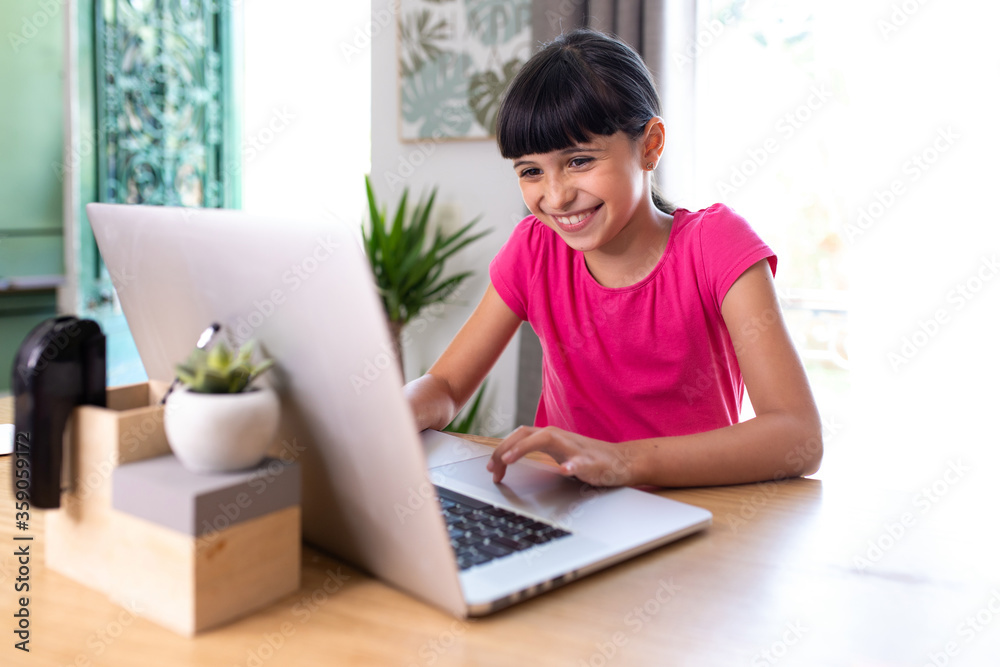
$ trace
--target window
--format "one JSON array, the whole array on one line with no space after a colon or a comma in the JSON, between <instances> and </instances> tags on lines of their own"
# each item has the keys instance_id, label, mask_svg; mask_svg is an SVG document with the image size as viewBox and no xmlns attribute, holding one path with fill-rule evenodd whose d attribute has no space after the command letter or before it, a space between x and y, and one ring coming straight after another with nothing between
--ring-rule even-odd
<instances>
[{"instance_id":1,"label":"window","mask_svg":"<svg viewBox=\"0 0 1000 667\"><path fill-rule=\"evenodd\" d=\"M839 173L849 168L838 149L851 126L842 121L849 102L842 61L831 57L833 52L824 48L837 24L820 20L817 1L751 3L746 0L704 0L698 3L697 31L686 57L673 59L672 68L695 67L695 201L685 208L700 208L721 200L744 216L780 257L776 283L787 322L805 364L823 416L843 413L848 388L847 243L842 232L845 216Z\"/></svg>"}]
</instances>

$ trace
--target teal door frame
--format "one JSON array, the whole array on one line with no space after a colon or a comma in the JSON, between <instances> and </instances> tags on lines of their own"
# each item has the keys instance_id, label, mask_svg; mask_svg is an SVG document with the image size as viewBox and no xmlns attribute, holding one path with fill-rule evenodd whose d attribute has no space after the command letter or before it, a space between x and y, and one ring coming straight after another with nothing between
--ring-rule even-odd
<instances>
[{"instance_id":1,"label":"teal door frame","mask_svg":"<svg viewBox=\"0 0 1000 667\"><path fill-rule=\"evenodd\" d=\"M108 380L111 385L144 380L145 376L114 291L129 278L110 273L101 259L84 207L93 201L163 205L185 205L239 208L241 187L242 11L239 3L194 0L186 5L160 0L150 1L151 13L139 14L124 0L78 0L69 4L67 40L71 75L67 77L67 135L65 197L68 296L61 301L64 309L98 321L108 336Z\"/></svg>"},{"instance_id":2,"label":"teal door frame","mask_svg":"<svg viewBox=\"0 0 1000 667\"><path fill-rule=\"evenodd\" d=\"M0 34L3 38L0 66L0 200L3 205L0 209L0 396L11 388L14 355L24 338L40 322L57 314L57 291L64 285L62 185L57 167L63 161L62 94L64 75L62 32L63 12L57 2L40 6L37 0L4 0L0 7Z\"/></svg>"}]
</instances>

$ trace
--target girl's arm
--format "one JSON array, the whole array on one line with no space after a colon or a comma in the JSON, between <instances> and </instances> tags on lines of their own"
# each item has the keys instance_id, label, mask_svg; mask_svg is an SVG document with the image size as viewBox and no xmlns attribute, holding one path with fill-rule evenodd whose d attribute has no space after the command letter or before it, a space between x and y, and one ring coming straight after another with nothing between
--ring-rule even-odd
<instances>
[{"instance_id":1,"label":"girl's arm","mask_svg":"<svg viewBox=\"0 0 1000 667\"><path fill-rule=\"evenodd\" d=\"M784 324L767 261L763 259L744 272L728 291L721 308L756 416L745 422L703 433L674 437L663 437L612 444L584 437L555 428L521 427L499 445L489 464L496 482L502 479L506 465L531 451L546 451L561 464L562 471L595 485L695 486L743 483L809 474L817 471L822 455L821 423L804 370Z\"/></svg>"},{"instance_id":2,"label":"girl's arm","mask_svg":"<svg viewBox=\"0 0 1000 667\"><path fill-rule=\"evenodd\" d=\"M480 385L501 354L522 322L509 308L490 284L480 303L438 360L434 363L426 374L406 384L404 390L420 431L428 428L441 429L447 426Z\"/></svg>"}]
</instances>

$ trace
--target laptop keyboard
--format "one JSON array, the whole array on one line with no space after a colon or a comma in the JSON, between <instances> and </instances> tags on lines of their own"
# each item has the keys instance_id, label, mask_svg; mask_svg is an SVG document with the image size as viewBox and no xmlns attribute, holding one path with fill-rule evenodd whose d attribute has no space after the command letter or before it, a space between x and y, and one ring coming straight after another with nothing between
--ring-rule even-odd
<instances>
[{"instance_id":1,"label":"laptop keyboard","mask_svg":"<svg viewBox=\"0 0 1000 667\"><path fill-rule=\"evenodd\" d=\"M453 549L461 571L536 546L567 536L571 533L546 523L489 504L440 487L436 487Z\"/></svg>"}]
</instances>

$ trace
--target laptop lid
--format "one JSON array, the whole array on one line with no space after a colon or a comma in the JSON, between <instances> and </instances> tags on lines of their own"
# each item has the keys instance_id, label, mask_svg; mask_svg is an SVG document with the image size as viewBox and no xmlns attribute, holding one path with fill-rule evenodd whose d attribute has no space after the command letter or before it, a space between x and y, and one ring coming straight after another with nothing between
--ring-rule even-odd
<instances>
[{"instance_id":1,"label":"laptop lid","mask_svg":"<svg viewBox=\"0 0 1000 667\"><path fill-rule=\"evenodd\" d=\"M400 512L400 508L416 509L436 501L413 420L400 390L402 379L366 260L357 238L341 225L255 215L240 211L89 203L87 211L101 253L113 279L139 353L149 378L170 381L175 363L185 358L208 323L219 322L239 343L253 336L278 366L266 376L283 398L278 454L297 458L303 469L303 539L455 615L465 616L466 607L443 521L437 511Z\"/></svg>"}]
</instances>

